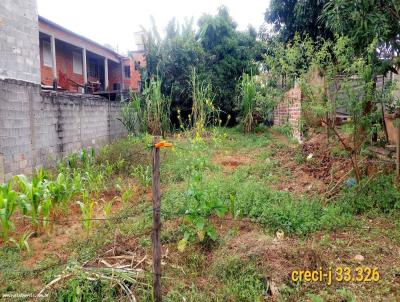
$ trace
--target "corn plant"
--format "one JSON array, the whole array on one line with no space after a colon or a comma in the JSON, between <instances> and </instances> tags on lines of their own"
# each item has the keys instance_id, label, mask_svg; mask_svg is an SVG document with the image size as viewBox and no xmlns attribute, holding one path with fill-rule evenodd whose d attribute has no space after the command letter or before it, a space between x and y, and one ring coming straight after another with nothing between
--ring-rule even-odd
<instances>
[{"instance_id":1,"label":"corn plant","mask_svg":"<svg viewBox=\"0 0 400 302\"><path fill-rule=\"evenodd\" d=\"M80 158L82 165L83 168L88 169L91 165L93 162L95 157L95 153L94 148L90 148L90 152L89 153L86 149L82 149L80 154Z\"/></svg>"},{"instance_id":2,"label":"corn plant","mask_svg":"<svg viewBox=\"0 0 400 302\"><path fill-rule=\"evenodd\" d=\"M193 68L190 77L190 81L189 83L191 88L192 102L192 112L189 116L189 123L193 123L192 126L195 131L196 138L202 137L205 131L208 126L221 126L220 114L220 110L214 107L212 93L212 88L211 84L204 81L199 80L198 76L196 72L195 68ZM180 116L177 118L180 119Z\"/></svg>"},{"instance_id":3,"label":"corn plant","mask_svg":"<svg viewBox=\"0 0 400 302\"><path fill-rule=\"evenodd\" d=\"M150 166L146 165L147 166L139 165L135 167L133 167L131 174L134 177L145 187L147 187L151 185L152 178L152 174Z\"/></svg>"},{"instance_id":4,"label":"corn plant","mask_svg":"<svg viewBox=\"0 0 400 302\"><path fill-rule=\"evenodd\" d=\"M128 189L124 191L122 195L122 199L123 203L125 203L130 202L128 201L132 198L133 194L132 190L130 189Z\"/></svg>"},{"instance_id":5,"label":"corn plant","mask_svg":"<svg viewBox=\"0 0 400 302\"><path fill-rule=\"evenodd\" d=\"M249 132L253 131L256 125L255 114L256 114L257 98L257 89L255 80L253 76L247 74L243 74L242 78L239 84L240 98L240 105L241 124L244 132Z\"/></svg>"},{"instance_id":6,"label":"corn plant","mask_svg":"<svg viewBox=\"0 0 400 302\"><path fill-rule=\"evenodd\" d=\"M141 102L140 98L137 94L131 93L130 98L128 102L124 104L121 110L121 115L122 119L119 120L124 124L129 133L137 135L146 130L144 123L143 111L141 107Z\"/></svg>"},{"instance_id":7,"label":"corn plant","mask_svg":"<svg viewBox=\"0 0 400 302\"><path fill-rule=\"evenodd\" d=\"M75 170L72 175L72 177L71 192L75 194L80 193L83 191L83 186L81 173L80 172Z\"/></svg>"},{"instance_id":8,"label":"corn plant","mask_svg":"<svg viewBox=\"0 0 400 302\"><path fill-rule=\"evenodd\" d=\"M50 210L52 205L50 195L48 191L47 185L48 185L47 181L42 178L41 175L35 174L30 182L25 175L19 175L14 178L16 182L20 191L20 195L18 196L18 200L23 214L27 214L31 217L31 222L35 229L38 230L40 217L43 211L44 217L44 226L46 227L48 224L48 218L50 214Z\"/></svg>"},{"instance_id":9,"label":"corn plant","mask_svg":"<svg viewBox=\"0 0 400 302\"><path fill-rule=\"evenodd\" d=\"M104 205L103 211L104 215L104 216L106 219L110 218L112 208L113 204L113 200L112 200L108 202Z\"/></svg>"},{"instance_id":10,"label":"corn plant","mask_svg":"<svg viewBox=\"0 0 400 302\"><path fill-rule=\"evenodd\" d=\"M64 203L69 200L72 194L71 186L68 178L65 173L59 173L56 179L56 180L48 182L48 186L49 193L54 204L57 205Z\"/></svg>"},{"instance_id":11,"label":"corn plant","mask_svg":"<svg viewBox=\"0 0 400 302\"><path fill-rule=\"evenodd\" d=\"M114 170L114 165L112 164L107 160L104 166L105 175L106 177L110 177L113 174Z\"/></svg>"},{"instance_id":12,"label":"corn plant","mask_svg":"<svg viewBox=\"0 0 400 302\"><path fill-rule=\"evenodd\" d=\"M144 100L145 102L143 112L143 122L148 132L154 135L163 135L170 130L170 106L171 102L170 98L164 97L161 92L161 80L155 80L151 79L149 83L147 83L143 91Z\"/></svg>"},{"instance_id":13,"label":"corn plant","mask_svg":"<svg viewBox=\"0 0 400 302\"><path fill-rule=\"evenodd\" d=\"M88 193L84 193L83 192L82 197L83 202L81 201L76 201L79 206L81 210L82 216L82 225L85 230L87 230L86 231L88 235L92 227L92 222L94 211L94 201L86 194Z\"/></svg>"},{"instance_id":14,"label":"corn plant","mask_svg":"<svg viewBox=\"0 0 400 302\"><path fill-rule=\"evenodd\" d=\"M66 160L68 164L69 168L74 169L78 168L79 159L77 154L76 153L72 153L74 154L69 155Z\"/></svg>"},{"instance_id":15,"label":"corn plant","mask_svg":"<svg viewBox=\"0 0 400 302\"><path fill-rule=\"evenodd\" d=\"M30 237L35 233L31 232L26 232L20 237L21 238L17 240L13 238L10 238L9 241L13 243L17 249L21 252L24 250L26 250L29 254L31 251L28 241Z\"/></svg>"},{"instance_id":16,"label":"corn plant","mask_svg":"<svg viewBox=\"0 0 400 302\"><path fill-rule=\"evenodd\" d=\"M12 216L17 206L17 194L12 188L12 183L8 182L7 184L0 185L0 212L1 232L4 243L8 241L8 236L10 229L14 229L14 225L11 220L11 216Z\"/></svg>"}]
</instances>

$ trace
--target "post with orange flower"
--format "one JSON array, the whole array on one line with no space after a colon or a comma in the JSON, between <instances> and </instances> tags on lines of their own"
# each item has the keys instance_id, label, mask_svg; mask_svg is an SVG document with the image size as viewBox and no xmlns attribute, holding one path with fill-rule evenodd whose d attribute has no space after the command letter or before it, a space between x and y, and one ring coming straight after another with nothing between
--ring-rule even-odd
<instances>
[{"instance_id":1,"label":"post with orange flower","mask_svg":"<svg viewBox=\"0 0 400 302\"><path fill-rule=\"evenodd\" d=\"M160 213L161 203L160 180L160 149L164 147L172 147L172 144L168 143L164 141L158 142L158 137L154 137L153 141L152 150L152 190L153 212L153 221L152 244L153 268L153 293L155 302L162 302L161 283L161 242L160 238L161 228L161 220Z\"/></svg>"}]
</instances>

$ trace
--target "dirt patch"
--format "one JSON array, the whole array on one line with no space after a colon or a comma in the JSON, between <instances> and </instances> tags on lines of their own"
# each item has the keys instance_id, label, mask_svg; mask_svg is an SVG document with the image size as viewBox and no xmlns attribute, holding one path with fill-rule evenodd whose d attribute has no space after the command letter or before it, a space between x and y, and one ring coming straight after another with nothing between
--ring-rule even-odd
<instances>
[{"instance_id":1,"label":"dirt patch","mask_svg":"<svg viewBox=\"0 0 400 302\"><path fill-rule=\"evenodd\" d=\"M222 166L223 170L226 171L231 171L237 168L238 166L251 164L253 161L252 159L246 156L240 155L225 155L217 154L213 159L213 163Z\"/></svg>"},{"instance_id":2,"label":"dirt patch","mask_svg":"<svg viewBox=\"0 0 400 302\"><path fill-rule=\"evenodd\" d=\"M317 134L303 144L301 150L302 156L307 159L302 167L303 171L328 185L339 180L346 173L351 170L351 162L348 158L333 156L332 152L332 148L327 141L326 134ZM337 147L339 151L342 148Z\"/></svg>"},{"instance_id":3,"label":"dirt patch","mask_svg":"<svg viewBox=\"0 0 400 302\"><path fill-rule=\"evenodd\" d=\"M27 267L33 267L38 263L50 255L53 255L60 259L61 262L66 262L70 253L68 250L68 244L74 238L78 238L86 236L86 232L82 229L81 216L81 211L79 207L75 202L71 202L68 209L68 212L57 212L50 218L56 222L51 222L48 232L41 231L38 235L30 237L29 243L32 253L23 263ZM113 188L105 191L97 198L95 203L94 218L104 218L103 208L104 204L112 200L113 200L111 215L118 212L121 208L122 204L119 192ZM31 229L29 219L23 219L17 228L17 233L21 234ZM96 222L93 223L93 228L95 228Z\"/></svg>"},{"instance_id":4,"label":"dirt patch","mask_svg":"<svg viewBox=\"0 0 400 302\"><path fill-rule=\"evenodd\" d=\"M296 155L296 147L290 147L279 150L275 155L271 157L272 161L277 161L278 163L277 167L279 175L279 182L273 183L272 187L278 190L291 192L303 195L306 194L316 194L320 193L325 192L326 186L324 182L303 170L303 164L299 163L296 163L294 159Z\"/></svg>"},{"instance_id":5,"label":"dirt patch","mask_svg":"<svg viewBox=\"0 0 400 302\"><path fill-rule=\"evenodd\" d=\"M325 263L318 251L305 247L300 247L298 240L290 238L285 238L280 240L257 232L251 231L246 233L243 233L229 241L226 246L226 252L223 254L238 255L244 258L255 258L259 262L262 269L267 280L279 285L290 282L290 275L292 271L300 268L307 269L316 269Z\"/></svg>"}]
</instances>

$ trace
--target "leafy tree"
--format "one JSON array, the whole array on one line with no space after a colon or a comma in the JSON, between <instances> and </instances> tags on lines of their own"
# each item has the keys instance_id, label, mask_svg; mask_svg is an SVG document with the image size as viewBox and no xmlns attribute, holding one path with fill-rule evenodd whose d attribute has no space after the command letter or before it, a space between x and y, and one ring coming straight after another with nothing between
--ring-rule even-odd
<instances>
[{"instance_id":1,"label":"leafy tree","mask_svg":"<svg viewBox=\"0 0 400 302\"><path fill-rule=\"evenodd\" d=\"M257 69L254 61L261 59L262 48L261 44L257 40L257 33L253 28L249 28L247 32L240 32L236 30L237 25L230 16L226 7L220 7L216 16L207 15L203 15L200 19L198 23L200 30L198 36L201 44L206 54L206 62L205 71L207 75L211 80L216 96L216 105L227 113L232 113L234 109L235 87L243 73L255 73Z\"/></svg>"},{"instance_id":2,"label":"leafy tree","mask_svg":"<svg viewBox=\"0 0 400 302\"><path fill-rule=\"evenodd\" d=\"M172 101L171 105L173 109L181 108L185 112L190 112L191 108L191 91L189 83L191 71L195 66L199 71L203 70L205 54L200 44L196 41L195 34L193 27L193 20L187 20L181 27L174 18L167 25L165 38L161 39L154 22L151 30L147 32L145 42L145 48L147 67L147 78L156 77L162 79L161 92L166 96L171 97Z\"/></svg>"},{"instance_id":3,"label":"leafy tree","mask_svg":"<svg viewBox=\"0 0 400 302\"><path fill-rule=\"evenodd\" d=\"M379 57L388 57L384 54L393 54L389 57L400 50L400 1L396 0L359 0L355 1L339 0L328 0L324 7L322 16L320 18L321 21L325 22L328 28L341 35L346 35L351 38L352 46L356 52L363 55L367 55L369 45L376 39L379 42L378 46L381 52Z\"/></svg>"},{"instance_id":4,"label":"leafy tree","mask_svg":"<svg viewBox=\"0 0 400 302\"><path fill-rule=\"evenodd\" d=\"M330 29L325 26L324 22L320 22L318 19L322 12L325 4L328 0L271 0L270 5L265 14L265 21L269 23L273 24L273 31L278 34L279 39L284 42L286 42L294 38L295 34L298 33L302 35L307 35L314 40L321 37L326 38L332 38L333 35Z\"/></svg>"},{"instance_id":5,"label":"leafy tree","mask_svg":"<svg viewBox=\"0 0 400 302\"><path fill-rule=\"evenodd\" d=\"M193 104L192 89L190 85L190 76L194 67L198 81L212 86L212 94L215 100L214 105L228 115L233 113L234 109L235 88L238 81L243 72L256 73L257 69L255 62L262 59L263 46L257 39L257 32L253 27L242 33L236 29L237 25L230 16L226 8L221 6L216 16L204 15L198 21L199 29L197 33L193 28L193 19L187 20L181 27L175 20L171 20L166 29L166 34L164 38L159 34L153 20L153 25L146 35L145 40L146 65L148 82L151 77L161 78L162 82L161 91L166 96L170 96L172 100L171 106L173 119L177 117L178 108L185 118L191 113Z\"/></svg>"}]
</instances>

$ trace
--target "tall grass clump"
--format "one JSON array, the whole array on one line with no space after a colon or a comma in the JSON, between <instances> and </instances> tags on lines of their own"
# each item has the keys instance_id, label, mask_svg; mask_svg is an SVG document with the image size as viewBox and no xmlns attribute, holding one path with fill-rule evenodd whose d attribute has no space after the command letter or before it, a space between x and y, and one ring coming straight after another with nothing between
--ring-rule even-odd
<instances>
[{"instance_id":1,"label":"tall grass clump","mask_svg":"<svg viewBox=\"0 0 400 302\"><path fill-rule=\"evenodd\" d=\"M237 108L239 111L239 120L243 131L246 133L254 131L259 123L265 121L271 121L273 110L275 102L281 98L281 92L277 88L270 84L267 80L263 81L260 77L247 74L243 74L237 88L238 93Z\"/></svg>"},{"instance_id":2,"label":"tall grass clump","mask_svg":"<svg viewBox=\"0 0 400 302\"><path fill-rule=\"evenodd\" d=\"M130 100L124 104L121 110L121 115L122 119L120 120L124 125L128 132L136 135L140 134L143 130L143 114L141 106L141 101L139 96L131 92L130 96Z\"/></svg>"},{"instance_id":3,"label":"tall grass clump","mask_svg":"<svg viewBox=\"0 0 400 302\"><path fill-rule=\"evenodd\" d=\"M244 74L243 75L239 84L240 113L241 119L241 125L244 132L249 132L253 131L256 125L255 114L256 114L257 92L256 84L255 79L252 75Z\"/></svg>"},{"instance_id":4,"label":"tall grass clump","mask_svg":"<svg viewBox=\"0 0 400 302\"><path fill-rule=\"evenodd\" d=\"M155 135L163 135L170 130L170 106L171 102L170 98L164 97L161 92L161 80L158 79L156 80L151 79L149 83L146 84L143 93L145 103L143 111L143 122L149 133Z\"/></svg>"},{"instance_id":5,"label":"tall grass clump","mask_svg":"<svg viewBox=\"0 0 400 302\"><path fill-rule=\"evenodd\" d=\"M145 132L155 135L165 135L166 132L170 131L170 106L171 102L170 98L164 96L161 91L161 80L157 79L151 79L145 86L141 97L135 94L131 94L131 99L123 107L121 111L121 121L130 133L137 134Z\"/></svg>"},{"instance_id":6,"label":"tall grass clump","mask_svg":"<svg viewBox=\"0 0 400 302\"><path fill-rule=\"evenodd\" d=\"M191 88L192 104L192 112L189 118L189 123L191 123L197 137L201 137L205 131L206 128L210 126L216 126L221 124L220 115L220 110L214 106L213 102L212 87L211 83L202 80L201 81L194 67L190 75L190 79L189 83Z\"/></svg>"},{"instance_id":7,"label":"tall grass clump","mask_svg":"<svg viewBox=\"0 0 400 302\"><path fill-rule=\"evenodd\" d=\"M372 213L383 213L390 214L397 210L400 210L400 192L395 185L395 177L393 174L385 175L381 173L371 178L362 179L358 185L344 190L341 192L337 198L337 203L347 211L355 214Z\"/></svg>"}]
</instances>

